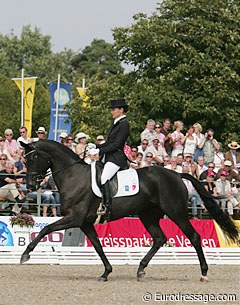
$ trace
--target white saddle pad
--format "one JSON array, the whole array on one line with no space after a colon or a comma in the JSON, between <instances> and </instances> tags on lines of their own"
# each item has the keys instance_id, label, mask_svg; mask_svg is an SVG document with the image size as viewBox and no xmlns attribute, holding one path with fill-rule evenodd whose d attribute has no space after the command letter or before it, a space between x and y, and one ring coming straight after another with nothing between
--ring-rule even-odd
<instances>
[{"instance_id":1,"label":"white saddle pad","mask_svg":"<svg viewBox=\"0 0 240 305\"><path fill-rule=\"evenodd\" d=\"M118 184L118 189L117 194L113 197L118 197L136 195L139 191L139 180L137 172L135 169L126 169L128 170L123 170L118 172L117 174ZM96 179L96 169L95 162L91 162L91 175L92 189L95 195L102 198L102 194L97 184Z\"/></svg>"}]
</instances>

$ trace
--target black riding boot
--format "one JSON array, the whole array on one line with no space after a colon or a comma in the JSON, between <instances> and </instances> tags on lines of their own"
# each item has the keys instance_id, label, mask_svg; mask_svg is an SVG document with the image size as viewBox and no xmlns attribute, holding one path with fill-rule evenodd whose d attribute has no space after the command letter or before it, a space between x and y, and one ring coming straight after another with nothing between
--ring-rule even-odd
<instances>
[{"instance_id":1,"label":"black riding boot","mask_svg":"<svg viewBox=\"0 0 240 305\"><path fill-rule=\"evenodd\" d=\"M112 199L110 194L109 181L108 179L107 182L103 185L102 186L102 192L103 206L105 206L106 210L106 211L105 215L107 220L110 220L111 215L112 203Z\"/></svg>"}]
</instances>

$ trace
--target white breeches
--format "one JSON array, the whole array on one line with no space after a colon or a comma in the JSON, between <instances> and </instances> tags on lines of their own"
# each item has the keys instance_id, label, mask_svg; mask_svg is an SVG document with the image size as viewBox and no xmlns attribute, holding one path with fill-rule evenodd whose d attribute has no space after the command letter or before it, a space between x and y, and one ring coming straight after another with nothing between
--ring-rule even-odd
<instances>
[{"instance_id":1,"label":"white breeches","mask_svg":"<svg viewBox=\"0 0 240 305\"><path fill-rule=\"evenodd\" d=\"M119 166L111 162L107 162L104 166L104 167L101 177L101 182L102 186L104 184L113 177L120 168Z\"/></svg>"}]
</instances>

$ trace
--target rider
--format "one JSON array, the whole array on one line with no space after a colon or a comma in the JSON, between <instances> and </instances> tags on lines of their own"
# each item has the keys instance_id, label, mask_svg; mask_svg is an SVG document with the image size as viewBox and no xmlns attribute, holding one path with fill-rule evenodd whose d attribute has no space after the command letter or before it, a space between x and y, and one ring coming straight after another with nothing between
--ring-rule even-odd
<instances>
[{"instance_id":1,"label":"rider","mask_svg":"<svg viewBox=\"0 0 240 305\"><path fill-rule=\"evenodd\" d=\"M128 168L127 159L124 153L124 146L126 142L130 132L130 127L129 123L126 118L126 113L128 110L128 106L126 103L125 99L121 98L122 99L117 99L111 100L109 108L111 109L111 115L114 120L113 124L108 131L107 136L106 142L102 144L97 144L96 147L99 151L100 158L103 156L105 164L101 177L101 188L103 196L103 204L106 209L106 216L109 220L111 212L111 199L109 185L109 181L116 173L120 169L124 169Z\"/></svg>"}]
</instances>

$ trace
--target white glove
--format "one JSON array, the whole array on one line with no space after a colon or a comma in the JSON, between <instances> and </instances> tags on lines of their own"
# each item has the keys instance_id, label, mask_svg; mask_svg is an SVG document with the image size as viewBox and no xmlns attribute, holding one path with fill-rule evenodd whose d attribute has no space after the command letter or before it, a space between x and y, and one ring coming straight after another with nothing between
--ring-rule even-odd
<instances>
[{"instance_id":1,"label":"white glove","mask_svg":"<svg viewBox=\"0 0 240 305\"><path fill-rule=\"evenodd\" d=\"M93 148L89 150L88 153L88 154L92 156L98 154L99 154L99 149L97 148Z\"/></svg>"},{"instance_id":2,"label":"white glove","mask_svg":"<svg viewBox=\"0 0 240 305\"><path fill-rule=\"evenodd\" d=\"M94 149L96 149L96 145L93 143L88 143L87 146L89 150Z\"/></svg>"}]
</instances>

